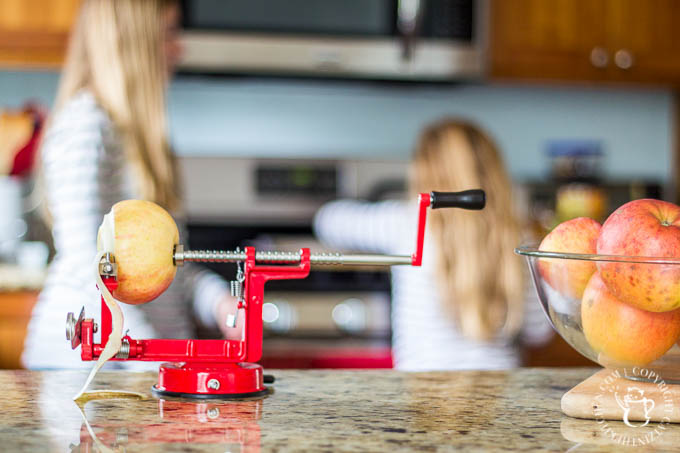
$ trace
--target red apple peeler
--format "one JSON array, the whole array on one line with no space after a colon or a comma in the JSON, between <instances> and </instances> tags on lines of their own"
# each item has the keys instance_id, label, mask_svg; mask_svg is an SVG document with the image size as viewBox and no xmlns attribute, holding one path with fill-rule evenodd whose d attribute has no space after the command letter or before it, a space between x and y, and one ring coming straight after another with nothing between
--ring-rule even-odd
<instances>
[{"instance_id":1,"label":"red apple peeler","mask_svg":"<svg viewBox=\"0 0 680 453\"><path fill-rule=\"evenodd\" d=\"M244 311L245 327L242 340L148 339L137 340L125 334L120 350L112 360L160 361L158 382L152 386L152 393L158 397L185 397L203 399L243 398L264 396L268 391L261 366L255 362L261 359L263 335L262 308L265 283L270 280L285 279L302 279L308 276L311 265L421 265L427 209L448 208L452 207L473 210L482 209L485 205L485 193L481 190L469 190L461 192L435 192L420 194L416 250L411 256L401 255L324 253L310 253L309 249L304 248L297 252L257 251L252 247L246 247L244 251L209 251L185 250L179 244L173 252L176 266L182 266L184 262L237 262L241 270L235 281L231 282L232 294L239 299L238 309ZM97 360L105 346L112 329L111 314L102 297L101 306L101 344L94 344L94 334L99 326L92 318L84 318L84 309L76 321L73 312L67 315L66 335L73 349L81 345L81 359L85 361ZM107 254L100 264L99 269L103 282L112 294L117 287L115 255ZM228 322L235 323L236 316L230 316Z\"/></svg>"}]
</instances>

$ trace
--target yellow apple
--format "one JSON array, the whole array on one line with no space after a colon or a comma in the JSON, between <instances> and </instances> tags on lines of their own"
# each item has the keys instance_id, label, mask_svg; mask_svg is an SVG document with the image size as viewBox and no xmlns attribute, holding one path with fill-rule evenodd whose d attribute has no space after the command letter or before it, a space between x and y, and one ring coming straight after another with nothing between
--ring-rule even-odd
<instances>
[{"instance_id":1,"label":"yellow apple","mask_svg":"<svg viewBox=\"0 0 680 453\"><path fill-rule=\"evenodd\" d=\"M646 365L663 356L676 342L680 334L680 310L661 312L653 312L634 307L619 300L609 291L599 274L595 273L590 280L584 292L581 307L581 316L584 335L594 351L605 357L611 362L624 365Z\"/></svg>"},{"instance_id":2,"label":"yellow apple","mask_svg":"<svg viewBox=\"0 0 680 453\"><path fill-rule=\"evenodd\" d=\"M179 242L179 233L175 222L168 212L153 202L138 200L126 200L115 204L100 227L97 238L98 250L113 251L118 267L118 287L112 294L117 300L130 304L143 304L156 298L168 288L175 276L176 268L173 258L174 248Z\"/></svg>"}]
</instances>

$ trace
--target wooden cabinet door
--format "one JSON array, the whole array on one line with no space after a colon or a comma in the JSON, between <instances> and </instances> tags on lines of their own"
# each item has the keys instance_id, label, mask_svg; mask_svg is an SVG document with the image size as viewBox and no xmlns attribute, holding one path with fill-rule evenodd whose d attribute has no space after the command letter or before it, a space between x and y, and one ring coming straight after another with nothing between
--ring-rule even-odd
<instances>
[{"instance_id":1,"label":"wooden cabinet door","mask_svg":"<svg viewBox=\"0 0 680 453\"><path fill-rule=\"evenodd\" d=\"M63 60L70 30L78 10L79 0L1 0L0 5L0 67L52 67L60 65Z\"/></svg>"},{"instance_id":2,"label":"wooden cabinet door","mask_svg":"<svg viewBox=\"0 0 680 453\"><path fill-rule=\"evenodd\" d=\"M607 24L608 44L612 57L609 77L613 80L676 85L680 84L680 2L676 0L608 0L607 9Z\"/></svg>"},{"instance_id":3,"label":"wooden cabinet door","mask_svg":"<svg viewBox=\"0 0 680 453\"><path fill-rule=\"evenodd\" d=\"M599 80L606 77L606 64L600 69L597 52L604 52L598 57L606 59L606 39L604 21L606 13L607 0L492 0L490 7L490 75L497 78L572 80ZM593 57L597 64L591 63L591 53L596 53Z\"/></svg>"},{"instance_id":4,"label":"wooden cabinet door","mask_svg":"<svg viewBox=\"0 0 680 453\"><path fill-rule=\"evenodd\" d=\"M0 291L0 369L7 368L12 369L21 368L20 358L23 350L23 346L32 310L37 300L38 293L30 291L14 292L4 292Z\"/></svg>"}]
</instances>

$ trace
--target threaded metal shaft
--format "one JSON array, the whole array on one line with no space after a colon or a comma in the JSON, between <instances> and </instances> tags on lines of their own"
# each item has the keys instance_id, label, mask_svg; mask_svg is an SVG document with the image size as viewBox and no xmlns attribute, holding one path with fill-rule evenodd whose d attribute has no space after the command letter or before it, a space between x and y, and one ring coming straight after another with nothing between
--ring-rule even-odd
<instances>
[{"instance_id":1,"label":"threaded metal shaft","mask_svg":"<svg viewBox=\"0 0 680 453\"><path fill-rule=\"evenodd\" d=\"M207 250L185 250L183 253L183 261L202 262L231 262L242 261L246 259L246 253L244 252L227 251Z\"/></svg>"},{"instance_id":2,"label":"threaded metal shaft","mask_svg":"<svg viewBox=\"0 0 680 453\"><path fill-rule=\"evenodd\" d=\"M314 253L310 255L310 263L316 265L338 265L342 264L361 265L409 265L413 262L410 256L400 255L356 254L344 254L332 252L326 253ZM244 261L248 255L243 251L194 250L184 250L179 245L174 253L175 262L179 265L186 261L193 262L219 262L223 263ZM268 263L299 263L301 259L301 252L267 251L256 251L255 262Z\"/></svg>"}]
</instances>

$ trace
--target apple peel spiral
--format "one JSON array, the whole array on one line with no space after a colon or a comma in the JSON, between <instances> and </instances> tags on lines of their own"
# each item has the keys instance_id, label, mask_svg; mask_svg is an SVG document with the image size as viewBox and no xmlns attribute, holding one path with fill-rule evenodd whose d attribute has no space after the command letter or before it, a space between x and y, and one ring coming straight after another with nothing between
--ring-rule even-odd
<instances>
[{"instance_id":1,"label":"apple peel spiral","mask_svg":"<svg viewBox=\"0 0 680 453\"><path fill-rule=\"evenodd\" d=\"M124 318L117 301L135 305L150 302L164 292L173 281L176 271L173 255L175 246L179 243L179 233L175 221L163 208L152 202L140 200L126 200L115 204L105 216L99 228L97 238L97 252L94 263L96 282L105 303L111 312L112 322L112 330L108 339L102 339L106 344L80 392L74 397L74 401L83 394L103 365L120 351L122 342ZM117 277L118 285L112 294L103 282L99 270L99 262L108 253L114 254L118 268Z\"/></svg>"}]
</instances>

